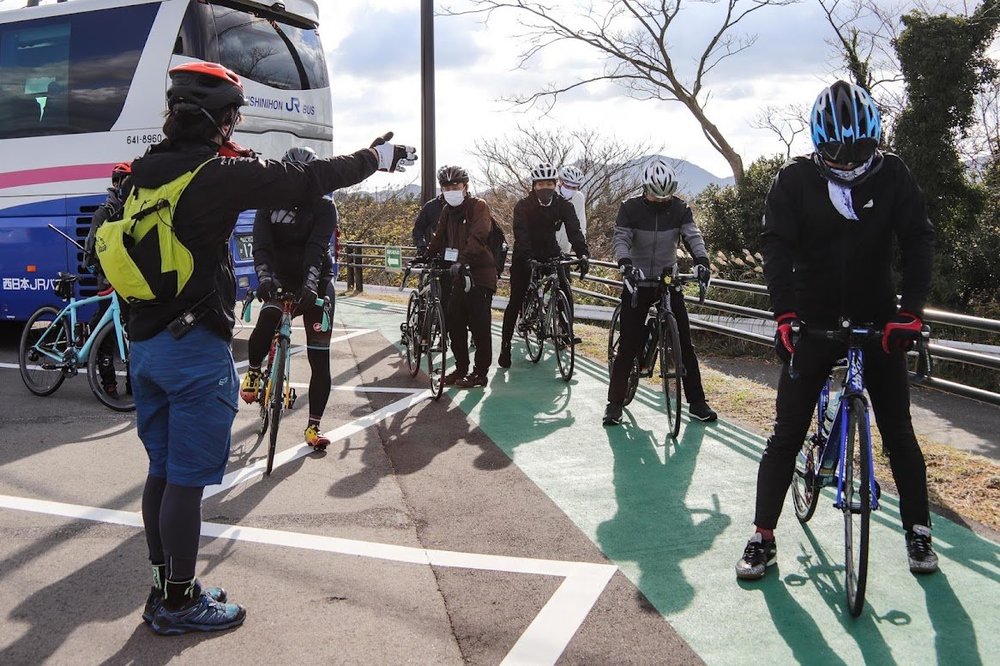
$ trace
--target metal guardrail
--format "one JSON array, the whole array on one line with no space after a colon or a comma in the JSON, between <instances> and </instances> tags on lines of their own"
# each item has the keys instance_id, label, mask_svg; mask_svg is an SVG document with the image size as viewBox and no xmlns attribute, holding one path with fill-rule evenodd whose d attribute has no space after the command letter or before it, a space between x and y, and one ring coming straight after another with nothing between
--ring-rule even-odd
<instances>
[{"instance_id":1,"label":"metal guardrail","mask_svg":"<svg viewBox=\"0 0 1000 666\"><path fill-rule=\"evenodd\" d=\"M415 256L416 248L412 246L388 246L347 242L343 244L341 268L347 269L348 289L363 291L362 270L367 269L386 271L386 247L399 248L402 262ZM970 365L1000 373L1000 354L984 353L939 343L930 342L928 348L932 359ZM928 323L991 333L1000 333L1000 321L951 312L933 308L926 308L924 320ZM915 383L1000 406L1000 394L965 384L932 376L910 373ZM772 322L772 311L712 299L699 303L697 298L687 295L686 301L701 310L720 313L749 320ZM768 346L773 345L773 337L710 320L696 313L691 316L692 327ZM713 288L767 296L767 288L763 285L713 278ZM575 294L616 305L620 300L619 296L589 289L573 284L571 288ZM582 280L594 285L620 287L620 280L589 274ZM590 259L590 267L617 270L617 264L609 261Z\"/></svg>"}]
</instances>

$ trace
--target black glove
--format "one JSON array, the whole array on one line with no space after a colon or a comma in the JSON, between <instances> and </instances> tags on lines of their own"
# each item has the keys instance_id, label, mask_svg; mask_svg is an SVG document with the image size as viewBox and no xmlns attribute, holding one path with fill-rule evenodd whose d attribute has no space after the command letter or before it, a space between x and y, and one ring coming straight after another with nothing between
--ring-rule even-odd
<instances>
[{"instance_id":1,"label":"black glove","mask_svg":"<svg viewBox=\"0 0 1000 666\"><path fill-rule=\"evenodd\" d=\"M711 277L710 263L707 257L699 257L694 260L694 272L699 282L707 287L710 283Z\"/></svg>"},{"instance_id":2,"label":"black glove","mask_svg":"<svg viewBox=\"0 0 1000 666\"><path fill-rule=\"evenodd\" d=\"M457 279L461 272L462 268L462 264L458 262L454 262L449 268L450 274L453 279Z\"/></svg>"},{"instance_id":3,"label":"black glove","mask_svg":"<svg viewBox=\"0 0 1000 666\"><path fill-rule=\"evenodd\" d=\"M417 159L415 147L388 143L394 133L390 131L374 140L370 147L375 152L378 162L378 170L388 172L404 172L406 166L412 166Z\"/></svg>"},{"instance_id":4,"label":"black glove","mask_svg":"<svg viewBox=\"0 0 1000 666\"><path fill-rule=\"evenodd\" d=\"M618 260L618 266L624 277L631 275L634 270L633 261L629 258L623 258Z\"/></svg>"},{"instance_id":5,"label":"black glove","mask_svg":"<svg viewBox=\"0 0 1000 666\"><path fill-rule=\"evenodd\" d=\"M298 302L300 307L304 309L308 308L312 308L316 306L316 302L319 298L317 289L307 283L300 290Z\"/></svg>"},{"instance_id":6,"label":"black glove","mask_svg":"<svg viewBox=\"0 0 1000 666\"><path fill-rule=\"evenodd\" d=\"M578 264L580 272L581 280L589 271L589 258L586 254L578 256Z\"/></svg>"},{"instance_id":7,"label":"black glove","mask_svg":"<svg viewBox=\"0 0 1000 666\"><path fill-rule=\"evenodd\" d=\"M256 294L259 301L263 302L267 302L273 299L277 292L281 287L280 283L273 275L267 274L257 276L259 280Z\"/></svg>"}]
</instances>

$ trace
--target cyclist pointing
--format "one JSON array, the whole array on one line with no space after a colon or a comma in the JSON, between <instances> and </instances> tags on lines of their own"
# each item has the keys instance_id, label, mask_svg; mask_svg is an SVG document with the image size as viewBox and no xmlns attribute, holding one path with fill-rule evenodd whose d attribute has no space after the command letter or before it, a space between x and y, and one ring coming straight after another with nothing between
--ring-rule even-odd
<instances>
[{"instance_id":1,"label":"cyclist pointing","mask_svg":"<svg viewBox=\"0 0 1000 666\"><path fill-rule=\"evenodd\" d=\"M707 284L710 277L709 262L702 234L695 224L690 207L675 195L677 184L672 170L664 160L656 158L647 165L643 174L643 195L626 200L620 205L613 237L615 256L624 275L629 278L638 270L647 277L656 278L670 272L676 263L679 244L683 241L694 258L696 271L701 281ZM641 287L638 291L637 305L633 308L631 294L623 289L621 318L620 346L612 367L604 425L617 425L621 423L629 373L644 341L646 312L660 296L655 288ZM715 421L718 415L707 405L697 359L691 339L689 320L682 292L671 289L670 294L671 307L677 321L684 367L683 385L691 416L702 421Z\"/></svg>"},{"instance_id":2,"label":"cyclist pointing","mask_svg":"<svg viewBox=\"0 0 1000 666\"><path fill-rule=\"evenodd\" d=\"M239 76L215 63L193 62L171 68L163 140L132 163L132 186L137 200L147 192L194 174L178 196L172 219L172 232L193 258L193 273L173 300L136 301L130 310L130 371L135 399L138 431L150 460L142 501L142 516L155 580L144 614L157 633L168 634L226 629L243 623L245 609L227 602L219 589L203 590L195 577L201 522L201 503L204 486L220 483L229 457L231 427L237 410L237 377L230 348L234 323L235 279L228 242L240 212L250 208L288 209L300 202L317 200L324 193L362 181L378 169L393 170L415 158L413 150L377 139L373 146L350 155L301 164L253 159L229 140L246 102Z\"/></svg>"},{"instance_id":3,"label":"cyclist pointing","mask_svg":"<svg viewBox=\"0 0 1000 666\"><path fill-rule=\"evenodd\" d=\"M793 159L780 169L767 196L763 232L764 271L777 324L776 350L785 363L778 386L774 432L767 443L758 471L754 533L735 569L739 579L759 579L776 559L774 531L815 406L817 396L835 362L845 354L845 345L807 336L796 342L791 333L796 324L817 329L837 329L841 318L884 328L883 340L865 351L864 378L900 498L900 508L911 572L928 573L937 570L937 558L932 548L925 464L911 424L905 348L920 336L921 316L930 285L933 233L920 189L900 157L876 150L881 136L880 113L866 90L840 80L820 93L813 107L810 123L815 153ZM892 274L893 238L902 254L902 308L897 312ZM786 370L793 351L798 378L792 379Z\"/></svg>"},{"instance_id":4,"label":"cyclist pointing","mask_svg":"<svg viewBox=\"0 0 1000 666\"><path fill-rule=\"evenodd\" d=\"M307 356L310 365L309 404L308 424L304 434L306 443L321 451L331 443L320 431L320 424L330 393L330 352L331 330L322 331L323 305L317 305L317 300L325 298L333 306L336 296L333 284L333 261L330 255L330 242L336 231L338 218L336 206L330 197L322 196L288 210L259 209L255 216L253 234L253 253L258 282L257 296L264 304L248 343L248 369L241 386L241 395L246 403L255 402L260 388L261 376L260 367L282 315L282 303L274 297L278 288L298 294L299 301L295 314L303 316L306 332ZM305 165L316 159L315 153L307 147L292 147L284 155L283 162Z\"/></svg>"}]
</instances>

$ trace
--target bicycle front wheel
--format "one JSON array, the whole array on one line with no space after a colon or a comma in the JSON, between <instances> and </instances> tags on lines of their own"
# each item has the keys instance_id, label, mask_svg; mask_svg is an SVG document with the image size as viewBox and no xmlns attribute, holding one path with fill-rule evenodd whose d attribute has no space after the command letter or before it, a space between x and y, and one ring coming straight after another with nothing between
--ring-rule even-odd
<instances>
[{"instance_id":1,"label":"bicycle front wheel","mask_svg":"<svg viewBox=\"0 0 1000 666\"><path fill-rule=\"evenodd\" d=\"M273 468L274 457L276 451L277 437L285 400L285 387L286 365L289 361L288 351L289 347L289 340L282 337L277 343L269 377L269 384L267 392L268 398L268 406L270 414L270 432L267 459L266 474L270 475Z\"/></svg>"},{"instance_id":2,"label":"bicycle front wheel","mask_svg":"<svg viewBox=\"0 0 1000 666\"><path fill-rule=\"evenodd\" d=\"M871 484L872 472L870 464L871 441L867 425L867 404L860 396L849 398L848 411L848 427L842 485L843 489L842 504L845 526L845 586L849 610L854 617L859 616L863 608L866 587L869 543L869 528L871 508Z\"/></svg>"},{"instance_id":3,"label":"bicycle front wheel","mask_svg":"<svg viewBox=\"0 0 1000 666\"><path fill-rule=\"evenodd\" d=\"M572 315L567 298L560 289L550 302L547 319L555 349L558 368L562 379L568 382L572 378L575 362L575 350Z\"/></svg>"},{"instance_id":4,"label":"bicycle front wheel","mask_svg":"<svg viewBox=\"0 0 1000 666\"><path fill-rule=\"evenodd\" d=\"M544 336L544 325L541 301L534 292L529 289L526 299L522 308L520 326L525 345L527 359L536 364L541 358L543 350Z\"/></svg>"},{"instance_id":5,"label":"bicycle front wheel","mask_svg":"<svg viewBox=\"0 0 1000 666\"><path fill-rule=\"evenodd\" d=\"M419 372L422 353L420 329L419 300L417 292L413 291L409 297L403 333L403 342L406 347L406 357L409 374L412 378Z\"/></svg>"},{"instance_id":6,"label":"bicycle front wheel","mask_svg":"<svg viewBox=\"0 0 1000 666\"><path fill-rule=\"evenodd\" d=\"M55 392L65 379L63 359L72 346L72 335L66 318L58 319L60 310L51 306L43 306L33 313L23 328L19 348L19 367L22 380L29 391L38 396L48 396Z\"/></svg>"},{"instance_id":7,"label":"bicycle front wheel","mask_svg":"<svg viewBox=\"0 0 1000 666\"><path fill-rule=\"evenodd\" d=\"M427 370L430 380L430 386L433 399L438 400L443 392L447 361L447 332L443 310L440 303L435 303L427 310L425 323L427 334L426 352L427 356Z\"/></svg>"},{"instance_id":8,"label":"bicycle front wheel","mask_svg":"<svg viewBox=\"0 0 1000 666\"><path fill-rule=\"evenodd\" d=\"M671 438L676 438L680 430L681 398L681 383L684 370L681 355L679 335L676 320L671 313L660 320L659 341L659 357L661 381Z\"/></svg>"},{"instance_id":9,"label":"bicycle front wheel","mask_svg":"<svg viewBox=\"0 0 1000 666\"><path fill-rule=\"evenodd\" d=\"M136 410L129 373L129 342L126 331L122 328L124 355L119 348L115 322L109 322L95 334L88 360L87 368L88 380L92 391L97 399L104 405L115 411L127 412Z\"/></svg>"}]
</instances>

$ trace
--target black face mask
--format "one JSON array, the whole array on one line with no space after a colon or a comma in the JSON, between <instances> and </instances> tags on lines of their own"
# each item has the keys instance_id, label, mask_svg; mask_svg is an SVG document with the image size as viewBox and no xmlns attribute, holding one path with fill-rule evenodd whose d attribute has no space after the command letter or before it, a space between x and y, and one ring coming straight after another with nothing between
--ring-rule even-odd
<instances>
[{"instance_id":1,"label":"black face mask","mask_svg":"<svg viewBox=\"0 0 1000 666\"><path fill-rule=\"evenodd\" d=\"M543 189L539 190L535 190L535 194L539 202L543 206L547 206L551 204L553 200L555 193L554 189Z\"/></svg>"}]
</instances>

